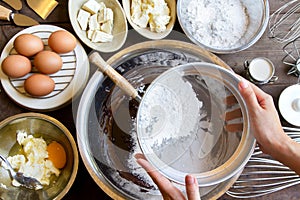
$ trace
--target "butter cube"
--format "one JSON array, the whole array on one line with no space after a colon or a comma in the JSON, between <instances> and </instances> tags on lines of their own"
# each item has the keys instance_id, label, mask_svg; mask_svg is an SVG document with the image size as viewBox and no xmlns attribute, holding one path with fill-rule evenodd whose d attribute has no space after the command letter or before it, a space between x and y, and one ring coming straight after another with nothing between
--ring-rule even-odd
<instances>
[{"instance_id":1,"label":"butter cube","mask_svg":"<svg viewBox=\"0 0 300 200\"><path fill-rule=\"evenodd\" d=\"M82 30L87 30L88 22L91 14L88 12L82 9L80 9L78 13L77 20Z\"/></svg>"},{"instance_id":2,"label":"butter cube","mask_svg":"<svg viewBox=\"0 0 300 200\"><path fill-rule=\"evenodd\" d=\"M100 30L106 33L111 34L112 34L113 25L111 21L107 21L101 25Z\"/></svg>"},{"instance_id":3,"label":"butter cube","mask_svg":"<svg viewBox=\"0 0 300 200\"><path fill-rule=\"evenodd\" d=\"M107 21L111 21L111 23L113 23L114 17L113 10L110 8L106 8L106 19Z\"/></svg>"},{"instance_id":4,"label":"butter cube","mask_svg":"<svg viewBox=\"0 0 300 200\"><path fill-rule=\"evenodd\" d=\"M90 0L86 2L82 5L82 9L83 9L92 14L96 14L99 10L101 7L101 6L97 1L93 0Z\"/></svg>"},{"instance_id":5,"label":"butter cube","mask_svg":"<svg viewBox=\"0 0 300 200\"><path fill-rule=\"evenodd\" d=\"M98 22L97 18L97 14L95 14L91 16L89 22L89 30L100 30L100 24Z\"/></svg>"},{"instance_id":6,"label":"butter cube","mask_svg":"<svg viewBox=\"0 0 300 200\"><path fill-rule=\"evenodd\" d=\"M112 21L113 24L113 21L114 17L112 9L108 8L106 8L101 10L100 9L98 16L98 23L105 23L107 21Z\"/></svg>"},{"instance_id":7,"label":"butter cube","mask_svg":"<svg viewBox=\"0 0 300 200\"><path fill-rule=\"evenodd\" d=\"M100 6L98 12L101 10L106 8L106 6L104 2L100 2L99 4Z\"/></svg>"},{"instance_id":8,"label":"butter cube","mask_svg":"<svg viewBox=\"0 0 300 200\"><path fill-rule=\"evenodd\" d=\"M98 17L98 23L102 23L106 21L106 12L107 12L106 8L99 10Z\"/></svg>"},{"instance_id":9,"label":"butter cube","mask_svg":"<svg viewBox=\"0 0 300 200\"><path fill-rule=\"evenodd\" d=\"M113 35L109 34L106 33L101 31L95 30L92 36L92 42L111 42L113 39Z\"/></svg>"},{"instance_id":10,"label":"butter cube","mask_svg":"<svg viewBox=\"0 0 300 200\"><path fill-rule=\"evenodd\" d=\"M94 32L94 30L88 30L87 33L88 40L89 38L91 41L92 37L92 36Z\"/></svg>"}]
</instances>

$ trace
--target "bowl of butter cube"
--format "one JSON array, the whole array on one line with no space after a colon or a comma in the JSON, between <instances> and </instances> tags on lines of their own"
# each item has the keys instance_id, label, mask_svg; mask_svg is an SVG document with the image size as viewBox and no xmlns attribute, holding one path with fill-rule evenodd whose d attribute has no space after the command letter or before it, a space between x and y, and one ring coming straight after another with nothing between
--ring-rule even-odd
<instances>
[{"instance_id":1,"label":"bowl of butter cube","mask_svg":"<svg viewBox=\"0 0 300 200\"><path fill-rule=\"evenodd\" d=\"M162 39L168 36L173 29L176 19L176 0L150 0L146 1L134 0L122 0L122 2L125 14L130 25L141 35L146 38L156 40Z\"/></svg>"},{"instance_id":2,"label":"bowl of butter cube","mask_svg":"<svg viewBox=\"0 0 300 200\"><path fill-rule=\"evenodd\" d=\"M120 49L124 44L126 40L128 31L127 22L125 14L123 9L118 0L82 0L72 1L70 0L68 4L69 15L72 26L75 32L81 41L89 47L94 50L101 52L107 53L114 52Z\"/></svg>"}]
</instances>

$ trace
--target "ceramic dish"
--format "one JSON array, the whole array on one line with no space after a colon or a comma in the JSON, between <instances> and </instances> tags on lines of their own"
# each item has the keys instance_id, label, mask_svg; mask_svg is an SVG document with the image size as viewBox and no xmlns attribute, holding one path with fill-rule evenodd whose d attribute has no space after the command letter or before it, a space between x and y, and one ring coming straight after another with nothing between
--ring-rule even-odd
<instances>
[{"instance_id":1,"label":"ceramic dish","mask_svg":"<svg viewBox=\"0 0 300 200\"><path fill-rule=\"evenodd\" d=\"M70 20L73 28L74 28L75 32L82 42L92 49L102 52L113 52L118 50L122 47L126 40L128 30L126 18L122 7L118 1L116 0L97 0L97 2L104 2L106 6L107 7L112 9L114 14L113 35L113 40L112 42L102 43L95 43L90 41L87 37L87 32L81 29L79 24L77 20L77 16L79 11L82 6L87 0L70 0L68 3L68 8Z\"/></svg>"},{"instance_id":2,"label":"ceramic dish","mask_svg":"<svg viewBox=\"0 0 300 200\"><path fill-rule=\"evenodd\" d=\"M75 48L72 52L65 54L61 54L63 65L60 71L49 76L55 81L55 87L54 91L46 96L40 97L33 97L24 92L24 80L32 74L32 73L20 78L10 78L3 73L2 68L0 71L1 82L5 91L11 99L12 99L18 104L26 108L31 110L48 111L57 109L69 103L78 93L82 91L87 81L89 73L89 64L86 52L78 41ZM16 34L6 45L1 55L1 63L9 54L16 54L16 51L14 50L13 43L16 37L21 34L28 33L39 36L43 41L47 50L47 39L51 33L57 30L61 30L63 28L51 25L38 25L23 30Z\"/></svg>"},{"instance_id":3,"label":"ceramic dish","mask_svg":"<svg viewBox=\"0 0 300 200\"><path fill-rule=\"evenodd\" d=\"M141 28L134 23L131 18L131 1L133 0L122 0L123 7L126 15L126 17L130 25L140 34L145 37L149 39L153 39L157 40L158 39L162 39L169 35L169 34L173 29L176 19L176 1L174 0L166 0L166 4L167 3L170 10L170 14L171 18L166 30L166 31L159 33L153 32L148 28Z\"/></svg>"},{"instance_id":4,"label":"ceramic dish","mask_svg":"<svg viewBox=\"0 0 300 200\"><path fill-rule=\"evenodd\" d=\"M280 95L278 103L280 112L284 119L291 124L296 126L300 126L300 96L299 89L300 91L300 86L298 83L297 85L293 85L286 88Z\"/></svg>"},{"instance_id":5,"label":"ceramic dish","mask_svg":"<svg viewBox=\"0 0 300 200\"><path fill-rule=\"evenodd\" d=\"M0 199L12 200L19 199L29 200L32 199L39 200L62 199L74 183L77 173L79 161L77 147L75 141L68 129L57 120L47 115L35 113L22 113L10 117L0 122L0 154L4 156L4 157L13 156L21 152L20 146L16 141L16 131L26 131L27 134L36 137L41 136L46 142L48 144L53 141L60 143L63 147L66 153L67 158L65 166L60 171L58 178L52 177L49 186L44 185L42 189L37 191L11 186L11 179L7 170L0 166Z\"/></svg>"}]
</instances>

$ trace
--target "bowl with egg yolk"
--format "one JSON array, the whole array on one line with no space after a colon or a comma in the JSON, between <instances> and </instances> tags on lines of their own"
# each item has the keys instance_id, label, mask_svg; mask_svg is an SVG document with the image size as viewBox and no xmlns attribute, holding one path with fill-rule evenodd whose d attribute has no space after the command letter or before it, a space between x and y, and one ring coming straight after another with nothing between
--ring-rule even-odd
<instances>
[{"instance_id":1,"label":"bowl with egg yolk","mask_svg":"<svg viewBox=\"0 0 300 200\"><path fill-rule=\"evenodd\" d=\"M0 165L0 199L17 199L21 197L24 199L61 199L70 189L75 179L78 168L78 153L76 144L71 134L65 126L55 119L47 115L36 113L22 113L10 117L0 122L0 154L7 158L15 170L23 173L28 176L38 179L42 183L43 188L39 190L30 189L26 189L13 182L9 175L8 171Z\"/></svg>"}]
</instances>

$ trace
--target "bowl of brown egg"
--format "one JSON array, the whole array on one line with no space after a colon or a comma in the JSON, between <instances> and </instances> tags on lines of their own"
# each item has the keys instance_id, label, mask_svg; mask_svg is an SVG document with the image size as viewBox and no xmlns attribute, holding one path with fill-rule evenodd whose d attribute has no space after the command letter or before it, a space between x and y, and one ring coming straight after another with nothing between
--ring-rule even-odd
<instances>
[{"instance_id":1,"label":"bowl of brown egg","mask_svg":"<svg viewBox=\"0 0 300 200\"><path fill-rule=\"evenodd\" d=\"M0 161L0 199L39 199L43 200L50 199L61 199L70 189L75 179L78 168L78 153L76 144L70 132L57 120L47 115L35 113L22 113L10 117L0 122L0 154L8 160L15 172L23 173L24 176L36 179L43 186L40 188L35 188L29 189L19 184L12 179L4 163Z\"/></svg>"},{"instance_id":2,"label":"bowl of brown egg","mask_svg":"<svg viewBox=\"0 0 300 200\"><path fill-rule=\"evenodd\" d=\"M72 98L78 94L84 87L87 81L89 73L89 64L86 53L81 45L74 36L66 30L56 26L48 25L38 25L23 30L16 34L6 45L1 55L0 64L1 64L0 73L1 81L4 90L8 95L13 100L18 104L28 109L36 111L49 111L57 109L71 102Z\"/></svg>"}]
</instances>

